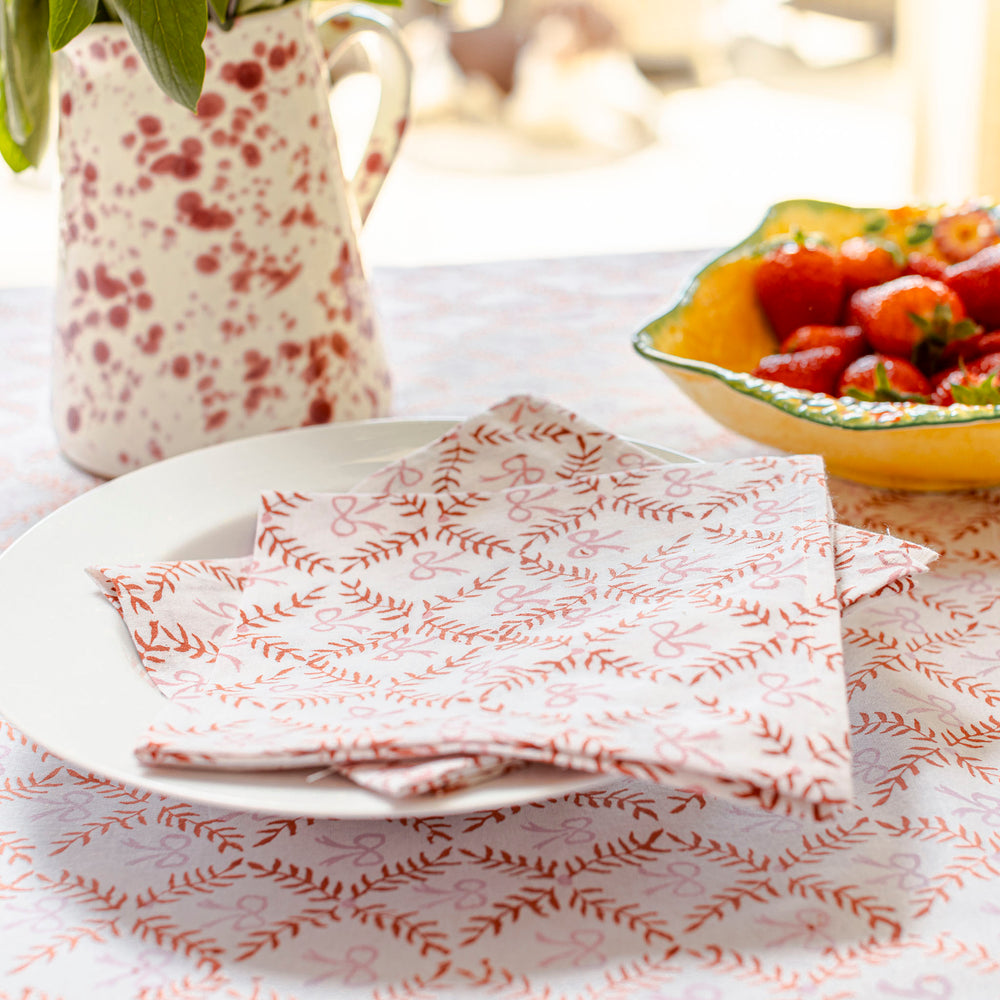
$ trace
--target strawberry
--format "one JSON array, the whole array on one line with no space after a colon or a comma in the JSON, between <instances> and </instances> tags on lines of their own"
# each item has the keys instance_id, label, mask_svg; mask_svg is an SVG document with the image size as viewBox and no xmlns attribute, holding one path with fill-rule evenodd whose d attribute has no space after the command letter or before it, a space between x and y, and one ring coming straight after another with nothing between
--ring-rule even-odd
<instances>
[{"instance_id":1,"label":"strawberry","mask_svg":"<svg viewBox=\"0 0 1000 1000\"><path fill-rule=\"evenodd\" d=\"M752 374L761 378L782 383L787 386L811 392L832 394L834 387L849 361L840 348L832 346L818 346L790 353L782 353L765 356L759 361Z\"/></svg>"},{"instance_id":2,"label":"strawberry","mask_svg":"<svg viewBox=\"0 0 1000 1000\"><path fill-rule=\"evenodd\" d=\"M995 359L986 370L961 367L948 371L933 390L930 400L935 405L946 406L956 403L971 405L1000 405L1000 353L991 356Z\"/></svg>"},{"instance_id":3,"label":"strawberry","mask_svg":"<svg viewBox=\"0 0 1000 1000\"><path fill-rule=\"evenodd\" d=\"M993 219L989 213L981 209L970 209L942 217L935 225L933 231L934 242L941 254L951 263L963 261L989 246L997 242L997 232Z\"/></svg>"},{"instance_id":4,"label":"strawberry","mask_svg":"<svg viewBox=\"0 0 1000 1000\"><path fill-rule=\"evenodd\" d=\"M904 260L902 252L897 245L888 241L872 237L859 236L848 239L841 244L839 250L841 269L846 294L849 295L858 289L880 284L901 276L904 272Z\"/></svg>"},{"instance_id":5,"label":"strawberry","mask_svg":"<svg viewBox=\"0 0 1000 1000\"><path fill-rule=\"evenodd\" d=\"M754 274L754 288L762 310L779 339L783 339L800 326L813 324L830 325L837 323L844 295L839 256L828 247L806 240L801 242L789 241L765 251Z\"/></svg>"},{"instance_id":6,"label":"strawberry","mask_svg":"<svg viewBox=\"0 0 1000 1000\"><path fill-rule=\"evenodd\" d=\"M1000 375L1000 351L995 351L977 358L967 365L967 370L974 375Z\"/></svg>"},{"instance_id":7,"label":"strawberry","mask_svg":"<svg viewBox=\"0 0 1000 1000\"><path fill-rule=\"evenodd\" d=\"M987 375L957 369L949 373L950 377L940 384L931 394L931 402L936 406L950 406L954 403L963 403L967 406L1000 406L1000 385L997 385L997 374Z\"/></svg>"},{"instance_id":8,"label":"strawberry","mask_svg":"<svg viewBox=\"0 0 1000 1000\"><path fill-rule=\"evenodd\" d=\"M974 372L1000 372L1000 346L995 346L990 349L977 354L969 358L960 358L957 363L944 371L940 371L932 376L932 380L935 385L948 376L959 370L970 370Z\"/></svg>"},{"instance_id":9,"label":"strawberry","mask_svg":"<svg viewBox=\"0 0 1000 1000\"><path fill-rule=\"evenodd\" d=\"M1000 245L993 245L982 250L966 260L949 266L943 280L961 299L969 315L976 321L988 329L1000 328Z\"/></svg>"},{"instance_id":10,"label":"strawberry","mask_svg":"<svg viewBox=\"0 0 1000 1000\"><path fill-rule=\"evenodd\" d=\"M949 367L961 362L965 362L993 352L1000 351L1000 329L981 333L949 343L943 348L940 358L941 363Z\"/></svg>"},{"instance_id":11,"label":"strawberry","mask_svg":"<svg viewBox=\"0 0 1000 1000\"><path fill-rule=\"evenodd\" d=\"M884 401L901 402L906 401L925 402L931 391L931 386L926 377L911 363L901 358L877 354L868 354L851 363L842 374L837 386L838 394L868 401Z\"/></svg>"},{"instance_id":12,"label":"strawberry","mask_svg":"<svg viewBox=\"0 0 1000 1000\"><path fill-rule=\"evenodd\" d=\"M943 280L948 266L946 262L928 254L917 252L912 252L907 256L906 267L906 273L914 274L937 280Z\"/></svg>"},{"instance_id":13,"label":"strawberry","mask_svg":"<svg viewBox=\"0 0 1000 1000\"><path fill-rule=\"evenodd\" d=\"M926 357L931 357L950 341L970 336L978 331L975 325L967 319L962 300L949 286L941 282L916 275L907 275L881 285L857 291L850 298L847 310L849 321L861 326L869 342L876 352L903 358L923 364Z\"/></svg>"},{"instance_id":14,"label":"strawberry","mask_svg":"<svg viewBox=\"0 0 1000 1000\"><path fill-rule=\"evenodd\" d=\"M997 383L998 377L997 373L985 374L969 373L961 383L953 383L950 388L954 402L969 405L1000 405L1000 387Z\"/></svg>"},{"instance_id":15,"label":"strawberry","mask_svg":"<svg viewBox=\"0 0 1000 1000\"><path fill-rule=\"evenodd\" d=\"M846 359L845 364L868 352L869 348L860 326L843 326L809 325L800 327L779 344L779 352L789 353L817 347L837 347L843 350Z\"/></svg>"}]
</instances>

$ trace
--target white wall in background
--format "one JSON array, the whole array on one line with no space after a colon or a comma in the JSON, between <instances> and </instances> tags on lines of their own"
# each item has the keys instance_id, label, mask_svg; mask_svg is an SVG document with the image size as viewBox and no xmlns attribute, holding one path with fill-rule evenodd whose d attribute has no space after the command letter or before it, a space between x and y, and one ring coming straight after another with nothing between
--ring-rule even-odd
<instances>
[{"instance_id":1,"label":"white wall in background","mask_svg":"<svg viewBox=\"0 0 1000 1000\"><path fill-rule=\"evenodd\" d=\"M987 92L987 61L1000 56L1000 40L995 36L999 18L995 0L897 0L897 60L910 88L913 105L914 137L914 188L918 197L929 202L961 201L975 195L1000 195L1000 190L985 190L1000 178L987 176L982 162L985 129L1000 127L1000 122L986 122L987 99L994 115L1000 108L1000 98Z\"/></svg>"}]
</instances>

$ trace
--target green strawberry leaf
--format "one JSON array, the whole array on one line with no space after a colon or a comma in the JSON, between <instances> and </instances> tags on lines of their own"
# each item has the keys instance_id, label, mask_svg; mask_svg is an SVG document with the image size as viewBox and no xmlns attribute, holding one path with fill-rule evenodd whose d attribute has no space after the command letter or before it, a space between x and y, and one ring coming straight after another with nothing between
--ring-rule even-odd
<instances>
[{"instance_id":1,"label":"green strawberry leaf","mask_svg":"<svg viewBox=\"0 0 1000 1000\"><path fill-rule=\"evenodd\" d=\"M1000 386L996 386L994 374L989 376L981 382L975 385L952 384L951 389L954 400L958 403L969 405L1000 405Z\"/></svg>"},{"instance_id":2,"label":"green strawberry leaf","mask_svg":"<svg viewBox=\"0 0 1000 1000\"><path fill-rule=\"evenodd\" d=\"M968 317L954 323L950 306L940 302L936 305L932 315L929 319L912 312L907 314L913 323L921 330L922 336L912 351L911 362L923 371L933 371L938 366L943 349L949 343L976 335L982 332L982 328Z\"/></svg>"},{"instance_id":3,"label":"green strawberry leaf","mask_svg":"<svg viewBox=\"0 0 1000 1000\"><path fill-rule=\"evenodd\" d=\"M933 225L925 221L921 221L910 227L906 234L906 241L909 246L914 246L925 242L933 236Z\"/></svg>"},{"instance_id":4,"label":"green strawberry leaf","mask_svg":"<svg viewBox=\"0 0 1000 1000\"><path fill-rule=\"evenodd\" d=\"M105 0L122 22L145 64L156 82L171 98L190 110L195 111L203 86L206 62L202 45L207 28L207 5L205 0Z\"/></svg>"},{"instance_id":5,"label":"green strawberry leaf","mask_svg":"<svg viewBox=\"0 0 1000 1000\"><path fill-rule=\"evenodd\" d=\"M912 402L923 403L927 402L927 397L920 394L902 392L893 387L888 377L887 371L883 362L879 360L875 369L875 383L874 390L867 390L854 386L847 388L845 394L862 401L883 402Z\"/></svg>"},{"instance_id":6,"label":"green strawberry leaf","mask_svg":"<svg viewBox=\"0 0 1000 1000\"><path fill-rule=\"evenodd\" d=\"M822 234L808 233L801 229L792 232L781 234L771 237L754 246L752 253L755 256L762 256L772 251L794 246L808 246L813 247L818 246L831 247L830 241ZM390 3L396 0L389 0Z\"/></svg>"},{"instance_id":7,"label":"green strawberry leaf","mask_svg":"<svg viewBox=\"0 0 1000 1000\"><path fill-rule=\"evenodd\" d=\"M829 239L825 234L816 232L807 232L800 228L793 233L793 240L800 245L805 246L821 246L829 248L831 244Z\"/></svg>"},{"instance_id":8,"label":"green strawberry leaf","mask_svg":"<svg viewBox=\"0 0 1000 1000\"><path fill-rule=\"evenodd\" d=\"M50 13L48 31L49 44L52 52L62 48L93 22L97 14L98 0L49 0Z\"/></svg>"},{"instance_id":9,"label":"green strawberry leaf","mask_svg":"<svg viewBox=\"0 0 1000 1000\"><path fill-rule=\"evenodd\" d=\"M951 308L947 304L939 302L935 306L933 313L929 319L912 312L906 314L921 330L925 339L933 339L945 343L969 337L981 331L980 327L970 319L964 318L957 322L953 320L953 314Z\"/></svg>"},{"instance_id":10,"label":"green strawberry leaf","mask_svg":"<svg viewBox=\"0 0 1000 1000\"><path fill-rule=\"evenodd\" d=\"M868 235L878 233L884 231L888 224L888 216L881 215L867 221L864 225L863 232Z\"/></svg>"}]
</instances>

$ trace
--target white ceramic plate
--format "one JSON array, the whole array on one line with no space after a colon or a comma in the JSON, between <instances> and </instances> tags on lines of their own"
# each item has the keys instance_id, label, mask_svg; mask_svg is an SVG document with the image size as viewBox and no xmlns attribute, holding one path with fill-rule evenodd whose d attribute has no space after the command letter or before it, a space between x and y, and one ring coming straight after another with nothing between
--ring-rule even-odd
<instances>
[{"instance_id":1,"label":"white ceramic plate","mask_svg":"<svg viewBox=\"0 0 1000 1000\"><path fill-rule=\"evenodd\" d=\"M0 557L0 633L4 650L0 672L0 712L29 738L80 769L189 801L255 812L353 819L467 812L558 795L607 782L607 778L534 765L468 789L431 797L390 801L336 777L306 781L312 771L228 772L144 767L131 751L151 722L163 697L145 674L122 622L83 570L89 565L241 556L251 551L258 494L270 488L335 491L348 489L378 468L434 440L460 420L379 420L318 426L232 442L163 461L102 485L58 509L25 534ZM667 461L693 461L675 452L650 448Z\"/></svg>"}]
</instances>

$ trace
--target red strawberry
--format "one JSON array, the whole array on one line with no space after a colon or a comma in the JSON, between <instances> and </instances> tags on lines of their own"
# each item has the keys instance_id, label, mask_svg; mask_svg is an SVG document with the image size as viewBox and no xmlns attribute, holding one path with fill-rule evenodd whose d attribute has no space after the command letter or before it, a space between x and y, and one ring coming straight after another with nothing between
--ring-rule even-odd
<instances>
[{"instance_id":1,"label":"red strawberry","mask_svg":"<svg viewBox=\"0 0 1000 1000\"><path fill-rule=\"evenodd\" d=\"M931 403L941 406L947 406L957 403L969 405L1000 405L1000 377L997 372L973 372L966 369L955 369L935 388L930 398Z\"/></svg>"},{"instance_id":2,"label":"red strawberry","mask_svg":"<svg viewBox=\"0 0 1000 1000\"><path fill-rule=\"evenodd\" d=\"M992 393L998 391L995 376L1000 376L1000 349L977 357L967 365L963 360L958 365L936 375L933 380L932 403L945 406L955 402L987 404L985 403L1000 403L1000 398L992 399ZM957 385L959 392L952 392Z\"/></svg>"},{"instance_id":3,"label":"red strawberry","mask_svg":"<svg viewBox=\"0 0 1000 1000\"><path fill-rule=\"evenodd\" d=\"M901 276L904 272L904 259L901 250L893 243L880 239L858 236L846 240L839 248L841 270L846 294L850 294L858 289L880 284Z\"/></svg>"},{"instance_id":4,"label":"red strawberry","mask_svg":"<svg viewBox=\"0 0 1000 1000\"><path fill-rule=\"evenodd\" d=\"M969 371L975 374L987 374L1000 373L1000 350L995 350L980 356L973 360L967 367Z\"/></svg>"},{"instance_id":5,"label":"red strawberry","mask_svg":"<svg viewBox=\"0 0 1000 1000\"><path fill-rule=\"evenodd\" d=\"M779 344L779 352L789 353L817 347L837 347L843 350L846 360L845 364L868 352L869 348L860 326L841 326L810 325L800 327Z\"/></svg>"},{"instance_id":6,"label":"red strawberry","mask_svg":"<svg viewBox=\"0 0 1000 1000\"><path fill-rule=\"evenodd\" d=\"M925 402L931 391L931 387L925 376L911 363L901 358L877 354L869 354L851 363L840 378L837 389L839 395L870 401L910 401Z\"/></svg>"},{"instance_id":7,"label":"red strawberry","mask_svg":"<svg viewBox=\"0 0 1000 1000\"><path fill-rule=\"evenodd\" d=\"M985 374L968 373L961 383L951 385L952 398L954 402L968 405L1000 405L1000 387L997 373Z\"/></svg>"},{"instance_id":8,"label":"red strawberry","mask_svg":"<svg viewBox=\"0 0 1000 1000\"><path fill-rule=\"evenodd\" d=\"M949 266L943 280L961 299L969 315L976 321L988 329L1000 328L1000 245L994 245L982 250L966 260Z\"/></svg>"},{"instance_id":9,"label":"red strawberry","mask_svg":"<svg viewBox=\"0 0 1000 1000\"><path fill-rule=\"evenodd\" d=\"M838 255L827 247L809 241L795 242L789 241L764 253L754 275L754 286L761 308L779 339L785 338L800 326L813 324L830 325L837 323L843 301L843 282Z\"/></svg>"},{"instance_id":10,"label":"red strawberry","mask_svg":"<svg viewBox=\"0 0 1000 1000\"><path fill-rule=\"evenodd\" d=\"M1000 330L995 330L988 332L984 332L951 342L945 346L941 353L940 362L950 367L962 361L968 361L996 351L1000 351Z\"/></svg>"},{"instance_id":11,"label":"red strawberry","mask_svg":"<svg viewBox=\"0 0 1000 1000\"><path fill-rule=\"evenodd\" d=\"M971 209L943 217L935 224L933 232L935 244L943 256L950 262L964 261L983 249L997 241L997 232L993 219L989 213L981 209Z\"/></svg>"},{"instance_id":12,"label":"red strawberry","mask_svg":"<svg viewBox=\"0 0 1000 1000\"><path fill-rule=\"evenodd\" d=\"M850 298L848 308L849 321L860 325L873 348L880 353L917 361L919 356L937 351L950 341L970 336L978 330L967 320L963 304L958 295L942 282L909 274L878 286L857 291Z\"/></svg>"},{"instance_id":13,"label":"red strawberry","mask_svg":"<svg viewBox=\"0 0 1000 1000\"><path fill-rule=\"evenodd\" d=\"M831 346L819 346L790 353L772 354L762 358L751 374L758 377L782 383L787 386L811 392L832 394L834 387L849 361L840 348Z\"/></svg>"},{"instance_id":14,"label":"red strawberry","mask_svg":"<svg viewBox=\"0 0 1000 1000\"><path fill-rule=\"evenodd\" d=\"M930 255L918 252L911 252L907 257L906 272L937 280L943 280L948 266L946 262Z\"/></svg>"}]
</instances>

